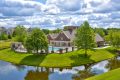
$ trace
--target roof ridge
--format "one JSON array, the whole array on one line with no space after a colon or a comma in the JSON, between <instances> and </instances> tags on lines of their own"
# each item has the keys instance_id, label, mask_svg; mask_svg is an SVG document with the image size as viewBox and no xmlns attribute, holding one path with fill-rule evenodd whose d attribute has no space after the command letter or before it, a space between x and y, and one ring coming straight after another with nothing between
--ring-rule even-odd
<instances>
[{"instance_id":1,"label":"roof ridge","mask_svg":"<svg viewBox=\"0 0 120 80\"><path fill-rule=\"evenodd\" d=\"M71 38L66 34L65 33L65 31L62 32L67 36L68 40L69 39ZM66 30L66 32L67 32L67 31ZM69 32L69 31L68 30L68 32Z\"/></svg>"}]
</instances>

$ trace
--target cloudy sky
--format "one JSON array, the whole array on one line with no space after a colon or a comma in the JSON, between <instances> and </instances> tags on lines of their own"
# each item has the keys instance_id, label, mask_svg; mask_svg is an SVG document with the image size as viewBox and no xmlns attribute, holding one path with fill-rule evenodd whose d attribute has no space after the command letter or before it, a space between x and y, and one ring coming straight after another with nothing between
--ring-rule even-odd
<instances>
[{"instance_id":1,"label":"cloudy sky","mask_svg":"<svg viewBox=\"0 0 120 80\"><path fill-rule=\"evenodd\" d=\"M101 27L105 28L110 27L120 27L120 0L0 0L0 26L11 27L13 27L17 25L23 25L27 27L36 27L52 29L61 28L66 25L74 25L78 26L81 24L86 20L90 23L92 27Z\"/></svg>"}]
</instances>

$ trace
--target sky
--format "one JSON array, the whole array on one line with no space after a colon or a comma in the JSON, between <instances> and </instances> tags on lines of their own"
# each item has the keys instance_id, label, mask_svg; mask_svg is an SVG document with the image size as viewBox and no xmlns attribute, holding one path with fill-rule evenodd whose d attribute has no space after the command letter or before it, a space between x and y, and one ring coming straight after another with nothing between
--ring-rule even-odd
<instances>
[{"instance_id":1,"label":"sky","mask_svg":"<svg viewBox=\"0 0 120 80\"><path fill-rule=\"evenodd\" d=\"M88 21L92 27L103 27L101 28L115 27L120 28L120 0L0 0L0 26L7 27L14 27L17 25L23 25L26 27L38 27L46 29L51 29L62 28L65 26L73 25L74 26L80 26L84 21Z\"/></svg>"}]
</instances>

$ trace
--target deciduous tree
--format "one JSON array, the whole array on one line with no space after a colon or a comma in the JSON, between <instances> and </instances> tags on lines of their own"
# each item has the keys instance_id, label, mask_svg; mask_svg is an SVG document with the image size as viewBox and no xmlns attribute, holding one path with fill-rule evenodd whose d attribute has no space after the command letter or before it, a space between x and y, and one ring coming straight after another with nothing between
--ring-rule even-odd
<instances>
[{"instance_id":1,"label":"deciduous tree","mask_svg":"<svg viewBox=\"0 0 120 80\"><path fill-rule=\"evenodd\" d=\"M90 26L88 22L86 20L77 30L76 36L75 43L79 50L80 49L84 49L85 51L85 56L87 56L87 50L90 49L94 48L95 46L95 34L93 30Z\"/></svg>"},{"instance_id":2,"label":"deciduous tree","mask_svg":"<svg viewBox=\"0 0 120 80\"><path fill-rule=\"evenodd\" d=\"M33 50L37 52L38 54L40 49L42 52L43 48L44 50L48 49L48 41L46 35L42 32L43 31L38 28L34 28L32 31L32 33L28 36L26 40L25 45L28 50L28 51Z\"/></svg>"},{"instance_id":3,"label":"deciduous tree","mask_svg":"<svg viewBox=\"0 0 120 80\"><path fill-rule=\"evenodd\" d=\"M120 47L120 31L113 31L112 29L109 33L109 38L110 44L116 48Z\"/></svg>"},{"instance_id":4,"label":"deciduous tree","mask_svg":"<svg viewBox=\"0 0 120 80\"><path fill-rule=\"evenodd\" d=\"M104 37L105 35L104 29L102 28L95 28L95 32L99 34L100 36Z\"/></svg>"},{"instance_id":5,"label":"deciduous tree","mask_svg":"<svg viewBox=\"0 0 120 80\"><path fill-rule=\"evenodd\" d=\"M25 39L27 34L26 28L23 26L19 25L15 28L14 32L15 36L14 34L15 38L15 40L19 42L24 42Z\"/></svg>"}]
</instances>

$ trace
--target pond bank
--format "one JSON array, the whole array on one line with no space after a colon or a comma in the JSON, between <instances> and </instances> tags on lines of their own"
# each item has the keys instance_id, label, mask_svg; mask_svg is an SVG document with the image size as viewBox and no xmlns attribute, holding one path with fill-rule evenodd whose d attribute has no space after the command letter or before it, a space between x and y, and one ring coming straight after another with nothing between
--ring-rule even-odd
<instances>
[{"instance_id":1,"label":"pond bank","mask_svg":"<svg viewBox=\"0 0 120 80\"><path fill-rule=\"evenodd\" d=\"M120 80L120 68L118 69L116 69L103 74L99 75L86 79L87 80Z\"/></svg>"},{"instance_id":2,"label":"pond bank","mask_svg":"<svg viewBox=\"0 0 120 80\"><path fill-rule=\"evenodd\" d=\"M109 69L106 73L94 76L87 79L85 80L120 80L120 57L116 58L113 59L107 61L109 61L109 62L106 67L107 68Z\"/></svg>"}]
</instances>

